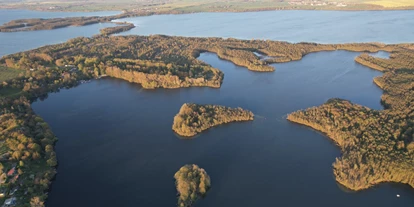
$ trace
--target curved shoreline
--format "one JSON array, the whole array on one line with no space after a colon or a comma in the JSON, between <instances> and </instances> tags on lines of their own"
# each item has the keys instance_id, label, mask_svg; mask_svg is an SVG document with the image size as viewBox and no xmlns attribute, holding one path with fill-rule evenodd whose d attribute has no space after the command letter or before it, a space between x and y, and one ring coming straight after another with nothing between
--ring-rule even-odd
<instances>
[{"instance_id":1,"label":"curved shoreline","mask_svg":"<svg viewBox=\"0 0 414 207\"><path fill-rule=\"evenodd\" d=\"M390 7L379 9L360 9L356 8L332 7L336 9L314 9L316 8L300 9L294 8L290 9L285 7L278 9L273 8L244 10L238 11L229 11L225 10L221 11L180 11L178 10L146 11L112 10L122 12L116 15L104 16L89 16L85 17L81 16L77 17L49 18L40 18L18 19L7 22L0 26L0 32L16 32L27 31L50 30L74 26L82 26L100 23L111 23L120 24L119 20L126 18L145 16L162 15L181 15L186 14L209 13L238 13L261 12L281 11L285 10L290 11L342 11L399 11L414 10L414 6L408 7ZM122 23L130 25L119 31L124 32L132 29L136 26L132 27L130 26L134 24L130 22L124 22ZM68 12L66 11L49 11L52 12ZM88 11L92 13L97 11ZM101 10L105 12L109 10ZM48 10L41 12L47 12ZM82 12L88 12L87 10Z\"/></svg>"},{"instance_id":2,"label":"curved shoreline","mask_svg":"<svg viewBox=\"0 0 414 207\"><path fill-rule=\"evenodd\" d=\"M414 188L414 183L409 181L409 179L405 180L380 179L374 182L367 185L362 186L358 186L350 185L349 182L339 178L337 170L333 168L335 179L336 181L344 187L350 190L355 191L359 191L369 189L374 186L383 183L388 183L392 182L395 183L406 184L413 188ZM325 128L312 122L309 122L306 120L295 117L294 116L295 111L294 113L288 115L287 120L294 123L311 128L317 131L322 133L327 137L333 141L334 141L336 145L340 148L341 148L341 153L343 154L344 152L339 141L340 140L335 133L330 131L325 130Z\"/></svg>"},{"instance_id":3,"label":"curved shoreline","mask_svg":"<svg viewBox=\"0 0 414 207\"><path fill-rule=\"evenodd\" d=\"M340 99L330 99L323 105L293 112L287 116L287 120L310 127L325 134L329 138L336 142L342 152L342 156L334 161L333 168L335 178L339 183L352 190L356 191L363 190L384 182L391 182L407 184L414 188L414 174L412 170L414 166L414 141L411 132L410 124L414 114L411 104L414 98L414 93L411 89L411 85L414 81L412 73L414 69L414 64L410 61L414 55L411 50L403 49L394 52L392 58L388 59L378 58L363 54L356 58L355 61L367 67L385 72L382 76L374 78L374 83L384 91L381 100L384 110L374 110Z\"/></svg>"},{"instance_id":4,"label":"curved shoreline","mask_svg":"<svg viewBox=\"0 0 414 207\"><path fill-rule=\"evenodd\" d=\"M192 137L196 135L201 132L214 127L220 125L233 122L250 121L254 119L254 114L250 111L239 108L233 108L217 105L206 105L192 104L186 103L181 106L179 113L174 117L172 128L178 135L185 137Z\"/></svg>"},{"instance_id":5,"label":"curved shoreline","mask_svg":"<svg viewBox=\"0 0 414 207\"><path fill-rule=\"evenodd\" d=\"M258 61L258 57L250 55L254 50L270 56L283 55L292 61L299 60L305 55L313 52L338 50L361 51L374 51L384 50L393 52L393 59L385 60L373 57L372 61L385 61L385 63L394 63L405 64L399 58L403 60L414 55L411 50L406 49L413 44L400 44L388 45L377 43L339 44L292 43L273 41L252 41L217 38L198 38L174 37L160 35L142 36L110 37L102 36L91 38L77 38L61 44L46 46L37 49L6 56L0 59L0 63L17 67L30 74L46 72L52 75L43 81L42 76L36 77L40 85L25 84L30 82L28 77L23 77L13 80L15 85L24 89L22 95L32 100L43 96L49 92L62 87L73 87L81 80L97 77L105 74L112 64L119 65L118 72L111 75L132 82L142 83L140 78L136 79L128 72L135 70L148 75L167 77L167 82L161 81L154 85L149 82L147 88L161 87L168 88L169 84L175 82L176 78L170 79L169 73L175 73L184 80L188 78L204 77L221 84L222 78L222 72L204 63L195 59L200 52L212 50L217 51L221 48L234 51L238 54L242 54L251 57L251 62ZM393 78L412 77L404 73L404 70L388 69L384 75L384 84L392 83ZM147 49L148 55L141 59L131 56L125 57L129 50L119 51L127 42L132 51L137 51L132 46L142 49ZM392 97L385 100L391 107L402 109L403 105L399 106ZM6 84L1 86L0 88L11 87ZM407 68L412 68L411 63L407 63ZM181 47L174 48L177 43ZM87 53L92 49L95 53ZM78 60L70 58L77 56ZM180 52L178 56L170 56L176 54ZM9 100L16 100L10 96ZM382 87L387 91L387 86ZM171 51L164 49L169 47ZM107 52L111 56L105 56ZM187 67L189 65L198 67ZM21 64L15 65L20 62L25 64ZM141 53L139 57L144 57ZM354 190L359 188L354 186ZM106 53L102 52L107 49Z\"/></svg>"},{"instance_id":6,"label":"curved shoreline","mask_svg":"<svg viewBox=\"0 0 414 207\"><path fill-rule=\"evenodd\" d=\"M273 11L278 10L297 10L302 11L307 10L330 11L385 11L408 10L414 10L414 5L406 6L391 6L387 7L379 4L374 4L367 2L361 2L357 1L353 2L349 2L345 5L336 6L336 4L329 4L329 2L324 2L328 4L322 6L302 5L296 5L292 4L286 5L285 4L281 5L277 4L273 5L256 6L252 3L251 8L247 7L242 7L242 1L238 1L234 2L233 7L226 8L224 7L214 7L214 4L218 2L209 2L210 7L204 8L202 3L194 5L181 5L177 6L173 3L168 7L162 7L162 4L155 4L147 8L149 11L169 14L180 14L210 12L235 12L233 13L248 12ZM7 4L0 6L0 9L23 9L46 12L88 12L111 11L117 11L130 10L131 7L141 7L143 6L138 4L134 5L118 6L120 5L113 2L112 3L105 6L99 5L93 9L81 7L82 9L76 9L76 6L82 6L80 5L67 5L65 8L58 4L53 4L41 6L23 3L19 4ZM159 6L161 11L157 11ZM112 7L106 7L109 5ZM70 8L75 6L75 8Z\"/></svg>"}]
</instances>

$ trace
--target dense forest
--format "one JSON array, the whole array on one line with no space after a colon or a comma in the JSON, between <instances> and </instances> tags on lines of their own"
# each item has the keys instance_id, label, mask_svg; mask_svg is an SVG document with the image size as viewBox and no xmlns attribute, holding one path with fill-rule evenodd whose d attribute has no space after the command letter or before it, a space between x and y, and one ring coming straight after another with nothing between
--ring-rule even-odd
<instances>
[{"instance_id":1,"label":"dense forest","mask_svg":"<svg viewBox=\"0 0 414 207\"><path fill-rule=\"evenodd\" d=\"M55 168L57 161L54 146L56 139L49 127L41 118L35 115L31 108L29 101L23 97L13 100L0 99L0 172L1 193L4 195L10 195L18 198L19 206L43 206L43 203L47 196L43 193L48 190L51 180L56 173Z\"/></svg>"},{"instance_id":2,"label":"dense forest","mask_svg":"<svg viewBox=\"0 0 414 207\"><path fill-rule=\"evenodd\" d=\"M207 86L217 88L221 85L224 73L196 59L201 52L214 52L221 58L255 71L273 71L274 67L268 64L296 60L300 60L303 56L312 52L324 51L343 50L367 52L376 52L380 50L389 51L397 51L410 46L409 44L387 45L376 43L337 44L292 43L272 41L227 39L217 38L200 38L174 37L158 35L150 36L112 36L98 35L92 38L75 38L65 43L43 47L29 51L6 56L0 59L0 63L10 68L16 68L21 70L64 69L69 66L93 77L106 75L142 84L144 88L173 88L195 86ZM257 56L255 52L272 57L264 60ZM111 29L106 32L111 33Z\"/></svg>"},{"instance_id":3,"label":"dense forest","mask_svg":"<svg viewBox=\"0 0 414 207\"><path fill-rule=\"evenodd\" d=\"M36 18L38 19L25 19L13 20L4 24L0 28L0 32L10 32L25 31L44 30L48 30L66 27L71 26L81 26L99 23L102 22L106 22L110 21L110 18L104 17L69 17L67 18L60 18L42 19Z\"/></svg>"},{"instance_id":4,"label":"dense forest","mask_svg":"<svg viewBox=\"0 0 414 207\"><path fill-rule=\"evenodd\" d=\"M176 188L178 192L178 207L188 207L192 206L199 197L205 196L211 185L210 177L208 175L205 170L196 165L186 165L182 167L175 173L174 177L176 181Z\"/></svg>"},{"instance_id":5,"label":"dense forest","mask_svg":"<svg viewBox=\"0 0 414 207\"><path fill-rule=\"evenodd\" d=\"M47 197L47 193L51 181L56 173L55 167L57 163L56 155L54 151L54 144L57 140L48 126L41 118L35 115L31 108L30 103L38 98L42 99L46 97L49 92L57 92L60 88L76 86L79 80L90 77L79 71L72 71L68 68L59 69L49 68L42 68L37 70L30 70L8 69L9 70L15 70L19 75L3 80L0 84L0 181L1 185L0 190L0 202L9 199L15 199L17 206L23 206L42 207Z\"/></svg>"},{"instance_id":6,"label":"dense forest","mask_svg":"<svg viewBox=\"0 0 414 207\"><path fill-rule=\"evenodd\" d=\"M100 34L106 36L119 33L130 30L136 27L135 26L135 25L131 23L125 23L127 22L122 23L116 23L121 25L113 27L110 27L104 28L100 30Z\"/></svg>"},{"instance_id":7,"label":"dense forest","mask_svg":"<svg viewBox=\"0 0 414 207\"><path fill-rule=\"evenodd\" d=\"M361 54L356 61L374 69L384 71L384 75L374 80L377 85L385 91L381 99L386 110L374 110L339 99L332 99L323 105L292 113L287 117L291 121L306 125L325 133L338 144L344 154L333 164L335 177L338 182L351 189L356 190L365 189L382 182L393 182L404 183L414 187L414 104L414 51L409 47L392 53L390 59L372 57L367 54Z\"/></svg>"},{"instance_id":8,"label":"dense forest","mask_svg":"<svg viewBox=\"0 0 414 207\"><path fill-rule=\"evenodd\" d=\"M191 104L185 103L181 108L178 114L174 118L172 129L178 134L182 136L190 137L195 135L205 130L218 125L231 122L242 121L246 121L253 120L254 116L252 112L239 108L232 108L216 105L207 105Z\"/></svg>"}]
</instances>

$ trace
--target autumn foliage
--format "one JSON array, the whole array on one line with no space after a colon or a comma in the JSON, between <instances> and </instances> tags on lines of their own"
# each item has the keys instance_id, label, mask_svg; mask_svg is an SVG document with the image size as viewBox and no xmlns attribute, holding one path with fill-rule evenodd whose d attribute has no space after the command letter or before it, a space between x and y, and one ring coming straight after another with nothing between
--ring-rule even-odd
<instances>
[{"instance_id":1,"label":"autumn foliage","mask_svg":"<svg viewBox=\"0 0 414 207\"><path fill-rule=\"evenodd\" d=\"M197 199L201 197L205 196L211 185L210 178L205 170L193 164L194 165L186 165L182 167L175 173L174 177L176 181L176 187L178 194L178 207L188 207L192 206Z\"/></svg>"},{"instance_id":2,"label":"autumn foliage","mask_svg":"<svg viewBox=\"0 0 414 207\"><path fill-rule=\"evenodd\" d=\"M381 99L386 110L375 110L338 99L332 99L321 106L295 112L288 116L289 120L298 123L303 124L325 133L338 144L344 154L333 164L335 177L338 182L351 189L356 190L365 189L382 182L393 182L404 183L414 187L414 103L414 53L408 48L402 47L392 53L389 59L373 57L363 53L355 60L374 69L384 71L384 76L375 78L375 83L385 91Z\"/></svg>"},{"instance_id":3,"label":"autumn foliage","mask_svg":"<svg viewBox=\"0 0 414 207\"><path fill-rule=\"evenodd\" d=\"M207 129L221 124L238 121L246 121L253 120L254 116L252 112L245 110L241 108L231 108L223 106L215 105L205 105L193 104L185 103L181 108L178 114L174 117L173 130L180 135L190 137L195 135Z\"/></svg>"}]
</instances>

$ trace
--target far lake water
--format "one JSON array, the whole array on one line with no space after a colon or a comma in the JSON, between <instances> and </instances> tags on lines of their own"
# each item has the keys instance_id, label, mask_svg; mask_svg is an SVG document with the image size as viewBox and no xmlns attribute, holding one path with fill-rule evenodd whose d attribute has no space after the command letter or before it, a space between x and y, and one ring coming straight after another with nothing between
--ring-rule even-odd
<instances>
[{"instance_id":1,"label":"far lake water","mask_svg":"<svg viewBox=\"0 0 414 207\"><path fill-rule=\"evenodd\" d=\"M82 36L91 37L92 35L99 34L99 30L106 27L115 26L111 23L104 23L102 24L97 24L80 27L69 27L52 30L41 30L37 31L5 33L0 32L0 57L2 56L40 47L45 45L62 43L74 37ZM105 16L118 14L121 12L45 12L21 10L0 10L0 24L6 23L14 19L39 18L56 18L67 17L90 16Z\"/></svg>"},{"instance_id":2,"label":"far lake water","mask_svg":"<svg viewBox=\"0 0 414 207\"><path fill-rule=\"evenodd\" d=\"M122 206L139 206L158 207L175 206L177 201L173 175L184 164L197 164L208 172L212 181L212 188L204 199L199 200L195 206L202 207L238 206L242 207L265 206L302 207L307 206L330 207L364 207L368 206L385 207L405 207L414 205L414 190L403 184L383 184L362 192L350 192L336 183L332 171L332 164L341 154L338 147L323 135L306 127L286 121L286 113L322 104L330 98L339 97L376 109L382 109L380 102L381 91L371 80L382 74L355 63L354 59L359 53L342 51L310 53L300 61L279 64L275 64L276 71L269 73L253 72L218 58L215 54L205 53L198 58L225 72L224 82L220 89L194 88L145 90L138 85L111 78L96 80L71 89L52 94L45 100L32 103L34 110L47 121L59 139L56 148L59 163L58 174L49 194L48 207L97 206L103 207ZM130 18L137 28L122 34L160 34L190 36L214 36L250 39L269 39L296 42L308 41L324 43L369 42L383 42L388 43L413 42L414 32L414 11L402 11L338 12L332 11L274 11L270 12L231 13L206 13L179 15L166 15ZM182 140L171 131L173 118L185 101L203 104L217 104L248 109L256 113L256 119L251 122L226 124L209 130L190 140ZM71 37L96 35L107 24L99 24L83 27L73 27L47 31L0 33L0 56L41 46L65 41ZM0 10L1 21L13 19L36 17L53 18L55 13L34 13L23 17L21 12ZM374 55L386 58L389 53L381 52ZM62 13L62 16L85 15Z\"/></svg>"},{"instance_id":3,"label":"far lake water","mask_svg":"<svg viewBox=\"0 0 414 207\"><path fill-rule=\"evenodd\" d=\"M414 11L367 11L349 12L327 11L268 11L264 12L232 13L201 13L178 15L161 15L127 18L114 21L130 21L137 27L120 35L141 35L160 34L182 36L207 37L230 37L244 39L267 39L294 42L340 43L361 42L373 42L394 43L413 42L414 32ZM37 31L10 33L0 33L0 57L5 55L36 48L44 45L60 43L79 36L89 37L99 33L99 29L115 25L108 23L77 27L62 28L50 31ZM82 16L104 16L116 14L120 12L44 12L20 10L0 10L0 25L13 19L30 18L48 18Z\"/></svg>"},{"instance_id":4,"label":"far lake water","mask_svg":"<svg viewBox=\"0 0 414 207\"><path fill-rule=\"evenodd\" d=\"M122 34L137 34L141 35L160 34L179 36L210 37L230 37L242 39L266 39L282 41L297 42L338 43L365 42L374 42L393 43L414 42L414 11L350 11L346 12L330 11L274 11L239 13L201 13L178 15L161 15L145 17L138 17L123 19L118 21L126 21L134 23L137 27Z\"/></svg>"}]
</instances>

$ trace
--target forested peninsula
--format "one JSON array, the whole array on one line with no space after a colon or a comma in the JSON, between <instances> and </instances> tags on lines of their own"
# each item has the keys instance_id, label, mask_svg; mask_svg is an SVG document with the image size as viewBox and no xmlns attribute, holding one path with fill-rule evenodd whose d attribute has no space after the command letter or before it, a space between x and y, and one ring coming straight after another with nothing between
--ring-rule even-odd
<instances>
[{"instance_id":1,"label":"forested peninsula","mask_svg":"<svg viewBox=\"0 0 414 207\"><path fill-rule=\"evenodd\" d=\"M52 69L63 70L68 77L73 72L79 72L90 77L105 75L122 79L141 84L145 88L174 88L196 86L220 87L223 77L222 72L198 60L199 54L203 52L214 52L221 58L232 62L253 71L275 71L274 67L268 64L300 60L304 55L314 52L323 51L344 50L364 52L376 52L382 50L392 52L411 46L408 44L388 45L377 43L331 44L300 43L294 44L286 42L254 40L239 40L235 39L175 37L159 35L147 36L112 36L98 35L91 38L82 37L73 39L61 44L47 46L24 52L6 56L0 59L0 63L10 68L35 71ZM255 54L255 52L271 57L267 59L262 59ZM67 72L66 69L74 69Z\"/></svg>"},{"instance_id":2,"label":"forested peninsula","mask_svg":"<svg viewBox=\"0 0 414 207\"><path fill-rule=\"evenodd\" d=\"M45 19L46 18L41 18L23 19L13 20L4 24L0 26L0 32L9 32L28 31L45 30L49 30L67 27L72 26L82 26L100 23L107 23L111 22L117 24L126 24L130 26L126 27L123 27L125 31L133 28L131 23L112 22L112 20L138 16L145 16L150 15L153 13L141 12L125 12L116 15L108 16L102 16L80 17L51 18Z\"/></svg>"},{"instance_id":3,"label":"forested peninsula","mask_svg":"<svg viewBox=\"0 0 414 207\"><path fill-rule=\"evenodd\" d=\"M201 52L214 52L221 58L255 71L269 71L272 63L299 60L307 54L320 51L344 50L366 52L388 51L392 54L388 60L362 54L355 60L372 68L381 68L385 75L374 80L384 91L382 102L387 109L380 111L372 110L340 100L333 100L323 106L291 114L288 119L304 124L310 125L324 132L337 141L344 154L334 165L336 180L354 190L366 188L376 183L388 181L407 183L413 186L413 127L414 55L414 44L401 44L389 45L378 43L326 44L304 43L291 44L287 42L214 38L173 37L160 35L146 36L114 36L98 35L91 38L76 38L63 43L5 56L0 59L0 110L1 121L0 141L2 172L7 172L5 179L0 179L6 187L4 199L17 198L16 202L20 206L42 206L46 198L48 186L55 172L56 159L53 147L56 139L46 124L34 114L30 107L30 103L39 98L46 98L49 92L56 92L63 88L69 88L77 85L83 80L107 76L141 84L143 88L173 88L199 86L219 88L225 76L222 72L197 59ZM273 58L264 60L254 54L259 53Z\"/></svg>"},{"instance_id":4,"label":"forested peninsula","mask_svg":"<svg viewBox=\"0 0 414 207\"><path fill-rule=\"evenodd\" d=\"M356 61L364 65L384 72L384 76L375 78L374 82L384 91L381 101L386 110L374 110L340 99L332 99L321 106L295 112L287 116L288 120L311 127L324 133L337 143L343 153L342 157L337 158L333 166L336 180L343 185L352 190L362 190L383 182L394 182L407 184L414 188L414 69L414 46L408 46L392 53L389 59L378 58L363 54L356 58Z\"/></svg>"},{"instance_id":5,"label":"forested peninsula","mask_svg":"<svg viewBox=\"0 0 414 207\"><path fill-rule=\"evenodd\" d=\"M215 126L231 122L242 121L249 121L254 119L253 113L247 110L240 108L232 108L223 106L215 105L205 105L193 104L185 103L181 108L178 114L174 118L172 129L179 135L188 137L195 136L196 134Z\"/></svg>"}]
</instances>

